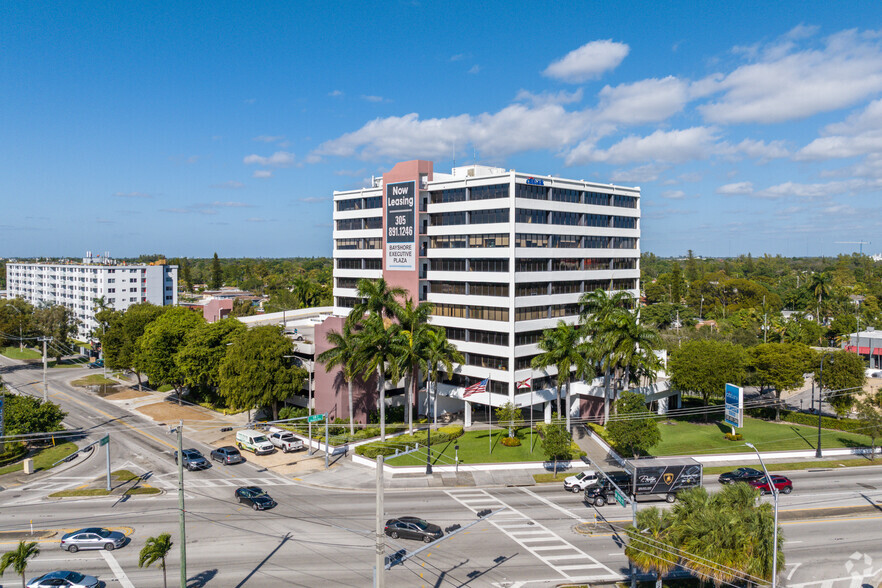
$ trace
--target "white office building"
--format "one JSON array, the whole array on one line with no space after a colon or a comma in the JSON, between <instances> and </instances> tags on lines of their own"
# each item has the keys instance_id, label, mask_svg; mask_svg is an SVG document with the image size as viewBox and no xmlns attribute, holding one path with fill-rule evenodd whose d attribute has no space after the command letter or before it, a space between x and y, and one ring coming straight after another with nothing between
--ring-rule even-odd
<instances>
[{"instance_id":1,"label":"white office building","mask_svg":"<svg viewBox=\"0 0 882 588\"><path fill-rule=\"evenodd\" d=\"M640 246L640 189L476 165L454 168L450 174L436 173L428 160L397 163L394 168L366 188L334 192L334 302L341 313L357 301L356 285L359 278L384 278L393 286L403 286L414 299L434 303L433 324L440 325L467 360L443 389L449 403L463 403L463 388L489 377L488 392L467 396L467 422L472 404L498 406L513 399L520 406L544 405L547 411L554 396L554 372L533 372L529 363L539 352L537 343L544 329L553 328L559 320L578 322L580 296L599 288L610 292L627 291L638 297ZM602 412L603 400L586 392L574 406L573 414L587 415ZM532 377L532 390L518 390L516 383Z\"/></svg>"},{"instance_id":2,"label":"white office building","mask_svg":"<svg viewBox=\"0 0 882 588\"><path fill-rule=\"evenodd\" d=\"M61 304L72 310L80 322L78 337L85 341L99 326L95 320L96 301L102 297L107 307L123 311L133 304L145 302L160 306L177 304L177 267L158 262L154 264L127 264L115 261L106 256L93 256L88 252L82 263L70 262L36 263L7 263L7 299L21 297L35 306Z\"/></svg>"}]
</instances>

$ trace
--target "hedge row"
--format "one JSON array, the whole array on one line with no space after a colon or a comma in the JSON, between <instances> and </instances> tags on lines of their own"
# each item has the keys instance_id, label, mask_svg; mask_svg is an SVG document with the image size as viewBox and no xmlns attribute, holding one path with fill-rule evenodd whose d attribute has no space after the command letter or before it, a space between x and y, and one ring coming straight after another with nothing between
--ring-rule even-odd
<instances>
[{"instance_id":1,"label":"hedge row","mask_svg":"<svg viewBox=\"0 0 882 588\"><path fill-rule=\"evenodd\" d=\"M843 418L844 419L838 419L831 417L821 416L821 428L863 434L866 425L863 420ZM781 420L792 423L810 426L817 426L818 422L818 416L794 411L781 410ZM774 420L775 416L775 410L770 408L760 408L745 411L751 416L768 420Z\"/></svg>"},{"instance_id":2,"label":"hedge row","mask_svg":"<svg viewBox=\"0 0 882 588\"><path fill-rule=\"evenodd\" d=\"M426 445L428 440L428 431L417 431L416 433L402 435L382 441L378 441L359 446L355 450L357 454L372 459L380 455L388 456L408 449L417 444ZM440 428L432 434L432 444L449 442L463 435L463 427L459 425L450 425Z\"/></svg>"}]
</instances>

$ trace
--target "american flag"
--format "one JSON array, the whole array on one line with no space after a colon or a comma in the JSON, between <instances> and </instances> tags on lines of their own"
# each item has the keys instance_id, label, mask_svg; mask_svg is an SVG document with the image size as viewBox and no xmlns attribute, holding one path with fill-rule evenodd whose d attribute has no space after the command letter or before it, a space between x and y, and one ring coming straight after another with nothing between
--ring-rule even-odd
<instances>
[{"instance_id":1,"label":"american flag","mask_svg":"<svg viewBox=\"0 0 882 588\"><path fill-rule=\"evenodd\" d=\"M517 382L517 389L527 389L531 388L531 377L529 377L525 379L525 380Z\"/></svg>"},{"instance_id":2,"label":"american flag","mask_svg":"<svg viewBox=\"0 0 882 588\"><path fill-rule=\"evenodd\" d=\"M469 396L473 394L486 392L486 390L489 380L489 378L478 382L466 388L463 395L464 398Z\"/></svg>"}]
</instances>

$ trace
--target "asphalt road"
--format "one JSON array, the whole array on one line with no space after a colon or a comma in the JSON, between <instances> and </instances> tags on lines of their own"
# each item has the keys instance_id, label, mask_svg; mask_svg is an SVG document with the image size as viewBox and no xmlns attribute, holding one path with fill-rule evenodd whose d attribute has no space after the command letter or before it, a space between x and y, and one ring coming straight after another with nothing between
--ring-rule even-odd
<instances>
[{"instance_id":1,"label":"asphalt road","mask_svg":"<svg viewBox=\"0 0 882 588\"><path fill-rule=\"evenodd\" d=\"M371 586L374 555L374 493L314 488L267 472L250 463L235 466L216 466L202 472L185 472L187 515L187 568L190 586ZM446 488L385 492L386 516L418 515L444 527L476 521L478 511L488 508L500 511L493 516L386 572L387 586L553 586L565 581L596 582L628 571L616 530L630 522L630 511L615 505L594 509L557 485L525 488ZM88 370L50 369L51 398L69 411L68 424L90 429L87 440L96 440L110 430L112 468L151 474L150 481L167 492L158 496L133 496L124 501L112 498L50 500L45 496L60 488L77 486L105 473L103 448L55 475L0 492L0 532L33 528L63 531L88 526L118 527L131 535L130 543L117 551L69 553L59 550L57 537L41 541L42 554L30 563L28 577L56 569L74 569L99 576L111 587L161 587L161 569L137 567L138 553L147 538L168 531L176 543L168 561L169 584L178 585L180 564L176 472L171 453L175 439L166 429L64 383ZM882 575L882 466L850 469L785 473L794 479L794 493L780 497L787 566L780 585L850 587L856 575ZM260 484L280 503L273 511L255 512L236 503L232 494L238 485ZM18 387L42 393L40 369L0 369L0 377ZM575 532L576 524L594 520L595 512L601 515L596 532L589 536ZM388 539L387 552L422 547L419 542ZM0 551L11 548L16 541L0 538ZM18 585L7 572L7 586ZM208 448L186 440L207 453ZM13 363L0 357L3 366Z\"/></svg>"}]
</instances>

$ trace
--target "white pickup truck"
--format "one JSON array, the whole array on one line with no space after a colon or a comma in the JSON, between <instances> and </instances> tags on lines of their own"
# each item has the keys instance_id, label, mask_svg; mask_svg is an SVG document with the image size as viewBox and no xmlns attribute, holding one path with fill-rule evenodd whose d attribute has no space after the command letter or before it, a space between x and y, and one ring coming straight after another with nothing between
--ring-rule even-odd
<instances>
[{"instance_id":1,"label":"white pickup truck","mask_svg":"<svg viewBox=\"0 0 882 588\"><path fill-rule=\"evenodd\" d=\"M598 480L596 472L589 470L585 470L575 475L567 477L564 481L564 489L574 493L578 493L585 490L585 488Z\"/></svg>"},{"instance_id":2,"label":"white pickup truck","mask_svg":"<svg viewBox=\"0 0 882 588\"><path fill-rule=\"evenodd\" d=\"M282 429L271 427L268 433L268 437L271 443L276 447L287 453L287 452L298 451L304 449L304 445L302 441L296 437L289 431Z\"/></svg>"}]
</instances>

